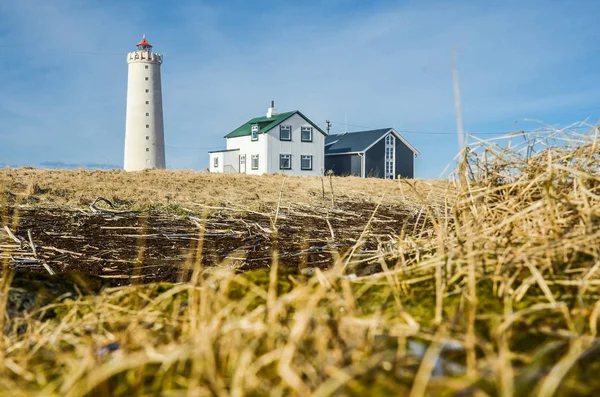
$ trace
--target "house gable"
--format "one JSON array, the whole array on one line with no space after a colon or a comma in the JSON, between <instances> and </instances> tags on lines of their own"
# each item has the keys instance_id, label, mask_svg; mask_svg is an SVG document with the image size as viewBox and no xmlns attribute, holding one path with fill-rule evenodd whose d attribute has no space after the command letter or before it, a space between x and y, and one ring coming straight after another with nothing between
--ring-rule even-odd
<instances>
[{"instance_id":1,"label":"house gable","mask_svg":"<svg viewBox=\"0 0 600 397\"><path fill-rule=\"evenodd\" d=\"M276 126L259 137L262 138L267 138L268 154L268 173L284 173L294 175L322 175L324 164L324 146L325 136L318 133L316 129L300 114L295 114L278 125L289 125L291 129L290 139L281 139L279 126ZM280 168L281 155L291 155L291 170ZM313 129L312 140L308 141L302 139L302 129L309 126ZM301 164L302 156L312 156L312 165L311 169L303 169Z\"/></svg>"},{"instance_id":2,"label":"house gable","mask_svg":"<svg viewBox=\"0 0 600 397\"><path fill-rule=\"evenodd\" d=\"M365 157L365 177L372 177L385 178L385 139L378 139L375 143L365 150L364 159ZM387 136L388 134L383 135Z\"/></svg>"},{"instance_id":3,"label":"house gable","mask_svg":"<svg viewBox=\"0 0 600 397\"><path fill-rule=\"evenodd\" d=\"M409 143L396 131L392 128L386 128L374 130L362 131L326 136L325 155L343 154L352 153L363 153L367 151L384 138L388 133L392 133L395 137L410 149L415 155L419 155L421 153Z\"/></svg>"},{"instance_id":4,"label":"house gable","mask_svg":"<svg viewBox=\"0 0 600 397\"><path fill-rule=\"evenodd\" d=\"M412 152L410 148L401 141L396 139L395 146L395 175L398 176L399 175L404 178L414 178L415 162L415 156Z\"/></svg>"},{"instance_id":5,"label":"house gable","mask_svg":"<svg viewBox=\"0 0 600 397\"><path fill-rule=\"evenodd\" d=\"M264 134L277 126L297 113L300 116L314 128L321 133L326 136L325 132L299 111L286 112L270 117L266 117L266 116L254 118L234 130L225 136L225 138L232 138L244 136L250 136L252 132L252 126L258 124L259 128L258 134Z\"/></svg>"},{"instance_id":6,"label":"house gable","mask_svg":"<svg viewBox=\"0 0 600 397\"><path fill-rule=\"evenodd\" d=\"M370 149L390 133L394 135L396 139L403 143L415 156L420 155L420 152L404 139L397 131L392 128L390 128L387 133L386 133L382 135L370 145L366 148L365 147L364 152L368 151Z\"/></svg>"}]
</instances>

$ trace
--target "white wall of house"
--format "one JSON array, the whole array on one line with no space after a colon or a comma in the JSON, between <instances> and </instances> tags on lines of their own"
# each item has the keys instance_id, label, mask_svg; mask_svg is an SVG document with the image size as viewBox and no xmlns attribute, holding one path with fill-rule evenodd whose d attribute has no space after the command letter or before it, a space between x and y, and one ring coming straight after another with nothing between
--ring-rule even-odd
<instances>
[{"instance_id":1,"label":"white wall of house","mask_svg":"<svg viewBox=\"0 0 600 397\"><path fill-rule=\"evenodd\" d=\"M213 152L209 153L209 162L210 160L209 168L210 172L237 173L239 173L239 150L231 150L229 151L223 151ZM217 160L215 167L215 159Z\"/></svg>"},{"instance_id":2,"label":"white wall of house","mask_svg":"<svg viewBox=\"0 0 600 397\"><path fill-rule=\"evenodd\" d=\"M252 142L251 135L226 139L227 150L210 153L210 160L209 171L214 172L238 172L258 175L268 173L283 173L288 175L307 176L315 176L322 175L324 171L324 152L325 136L315 128L299 114L295 114L266 133L258 134L258 140ZM280 125L291 126L291 141L282 141L280 138ZM280 169L280 154L291 154L291 169ZM312 142L304 142L301 138L302 127L312 127ZM312 156L312 170L303 170L301 164L302 156ZM258 169L252 169L253 156L258 156ZM240 168L240 156L245 156L245 167ZM214 164L215 157L219 159L216 168Z\"/></svg>"},{"instance_id":3,"label":"white wall of house","mask_svg":"<svg viewBox=\"0 0 600 397\"><path fill-rule=\"evenodd\" d=\"M209 168L210 172L214 172L218 173L223 172L223 168L224 154L226 152L213 152L209 153ZM215 160L216 162L216 167L215 164Z\"/></svg>"},{"instance_id":4,"label":"white wall of house","mask_svg":"<svg viewBox=\"0 0 600 397\"><path fill-rule=\"evenodd\" d=\"M228 173L239 173L239 154L240 154L239 150L229 151L223 152L223 158L224 156L223 165L223 172Z\"/></svg>"},{"instance_id":5,"label":"white wall of house","mask_svg":"<svg viewBox=\"0 0 600 397\"><path fill-rule=\"evenodd\" d=\"M258 134L258 141L251 141L251 135L233 138L227 138L227 149L239 149L239 152L230 152L233 153L237 153L238 157L238 165L239 163L239 155L246 155L246 172L244 173L257 175L267 173L267 155L268 151L267 149L268 139L266 134ZM252 155L258 155L258 169L252 169Z\"/></svg>"},{"instance_id":6,"label":"white wall of house","mask_svg":"<svg viewBox=\"0 0 600 397\"><path fill-rule=\"evenodd\" d=\"M288 175L309 176L317 176L323 174L324 166L324 152L325 136L311 125L311 124L297 113L277 126L270 130L265 135L268 139L266 148L268 155L268 166L265 172L270 173L283 173ZM280 140L280 125L288 125L292 127L291 141L284 141ZM291 154L291 170L280 170L280 154ZM301 170L301 155L308 155L312 156L312 170ZM301 128L304 127L312 127L312 142L302 142L301 137Z\"/></svg>"}]
</instances>

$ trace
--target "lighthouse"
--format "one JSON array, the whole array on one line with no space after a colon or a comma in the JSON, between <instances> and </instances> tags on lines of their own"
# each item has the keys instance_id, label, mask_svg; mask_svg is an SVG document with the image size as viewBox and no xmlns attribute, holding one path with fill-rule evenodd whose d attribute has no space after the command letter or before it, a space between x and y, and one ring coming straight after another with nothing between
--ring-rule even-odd
<instances>
[{"instance_id":1,"label":"lighthouse","mask_svg":"<svg viewBox=\"0 0 600 397\"><path fill-rule=\"evenodd\" d=\"M164 130L162 100L161 73L162 55L154 53L151 46L147 41L145 35L137 45L136 50L127 54L128 74L124 166L125 171L138 171L146 169L165 169Z\"/></svg>"}]
</instances>

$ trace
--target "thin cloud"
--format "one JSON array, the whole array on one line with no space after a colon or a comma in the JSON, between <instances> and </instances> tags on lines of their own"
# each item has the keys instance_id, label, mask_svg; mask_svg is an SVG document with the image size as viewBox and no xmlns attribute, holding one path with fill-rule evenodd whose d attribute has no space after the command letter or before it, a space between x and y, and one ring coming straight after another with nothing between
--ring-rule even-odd
<instances>
[{"instance_id":1,"label":"thin cloud","mask_svg":"<svg viewBox=\"0 0 600 397\"><path fill-rule=\"evenodd\" d=\"M61 169L74 169L83 168L87 169L110 170L119 169L123 168L119 165L102 163L67 163L59 161L46 161L39 163L40 168Z\"/></svg>"},{"instance_id":2,"label":"thin cloud","mask_svg":"<svg viewBox=\"0 0 600 397\"><path fill-rule=\"evenodd\" d=\"M466 130L512 129L514 119L537 118L551 123L576 121L570 117L581 117L580 108L595 111L600 85L596 69L584 66L593 60L597 12L591 3L587 12L556 4L544 8L516 1L489 6L466 2L410 3L403 5L363 5L357 10L346 2L293 5L275 3L259 12L223 4L211 5L188 1L143 8L129 2L80 3L73 0L59 0L41 5L37 1L23 0L2 7L4 31L0 35L8 44L6 58L19 60L18 69L6 61L0 61L0 83L4 89L0 101L0 158L11 164L60 158L65 164L122 164L127 66L124 55L142 33L146 33L158 52L166 52L163 68L163 90L168 168L205 169L208 163L207 151L180 149L184 147L224 147L223 135L253 116L264 113L273 98L280 110L300 109L318 124L328 119L342 121L347 113L350 124L372 127L390 126L408 130L455 131L455 122L450 63L450 47L459 45L459 66ZM452 135L435 137L415 134L406 136L423 154L417 161L417 176L436 177L457 152L456 138ZM555 29L557 23L570 29Z\"/></svg>"}]
</instances>

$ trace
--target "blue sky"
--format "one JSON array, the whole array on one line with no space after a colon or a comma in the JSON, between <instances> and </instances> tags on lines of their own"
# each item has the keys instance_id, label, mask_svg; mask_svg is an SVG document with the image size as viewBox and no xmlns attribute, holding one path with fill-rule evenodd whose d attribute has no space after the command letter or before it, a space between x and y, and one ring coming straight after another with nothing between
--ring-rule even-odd
<instances>
[{"instance_id":1,"label":"blue sky","mask_svg":"<svg viewBox=\"0 0 600 397\"><path fill-rule=\"evenodd\" d=\"M0 164L46 166L54 164L98 166L104 164L122 166L124 138L127 66L125 58L144 32L156 51L165 54L162 73L168 169L205 169L208 164L207 151L224 147L224 135L252 117L264 114L272 98L280 111L298 109L322 127L326 119L334 121L332 132L343 132L346 116L350 131L367 128L396 127L422 154L417 161L417 178L437 178L458 152L452 83L451 48L458 47L460 82L465 131L478 135L541 127L534 119L557 127L585 120L594 124L600 115L600 12L597 1L364 1L344 0L291 2L283 1L232 1L0 0Z\"/></svg>"}]
</instances>

